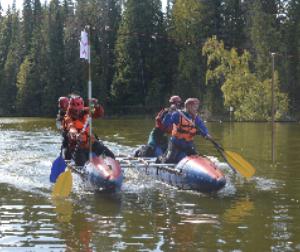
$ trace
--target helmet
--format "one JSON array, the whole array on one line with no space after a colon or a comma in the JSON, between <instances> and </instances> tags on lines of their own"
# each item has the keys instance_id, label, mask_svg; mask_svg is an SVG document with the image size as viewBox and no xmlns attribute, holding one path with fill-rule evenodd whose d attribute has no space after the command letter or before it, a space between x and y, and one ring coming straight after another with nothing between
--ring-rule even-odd
<instances>
[{"instance_id":1,"label":"helmet","mask_svg":"<svg viewBox=\"0 0 300 252\"><path fill-rule=\"evenodd\" d=\"M73 96L75 97L71 97L69 105L69 111L72 117L78 118L81 112L83 111L84 107L84 103L83 99L79 96Z\"/></svg>"},{"instance_id":2,"label":"helmet","mask_svg":"<svg viewBox=\"0 0 300 252\"><path fill-rule=\"evenodd\" d=\"M182 101L180 97L176 95L175 96L171 96L169 100L169 103L181 103Z\"/></svg>"},{"instance_id":3,"label":"helmet","mask_svg":"<svg viewBox=\"0 0 300 252\"><path fill-rule=\"evenodd\" d=\"M188 98L185 102L184 104L186 108L188 105L197 105L195 104L200 105L200 102L198 98Z\"/></svg>"},{"instance_id":4,"label":"helmet","mask_svg":"<svg viewBox=\"0 0 300 252\"><path fill-rule=\"evenodd\" d=\"M69 104L69 98L65 97L60 97L58 100L58 105L59 109L63 111L67 111Z\"/></svg>"}]
</instances>

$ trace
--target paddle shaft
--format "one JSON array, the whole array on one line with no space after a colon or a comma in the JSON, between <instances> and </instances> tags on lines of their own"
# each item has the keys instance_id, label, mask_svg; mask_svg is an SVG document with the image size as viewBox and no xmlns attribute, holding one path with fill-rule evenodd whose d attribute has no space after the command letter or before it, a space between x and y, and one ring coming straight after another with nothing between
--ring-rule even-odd
<instances>
[{"instance_id":1,"label":"paddle shaft","mask_svg":"<svg viewBox=\"0 0 300 252\"><path fill-rule=\"evenodd\" d=\"M218 151L229 166L235 174L237 172L235 168L233 167L232 166L228 161L225 155L224 154L225 150L224 149L221 145L216 142L215 141L215 140L211 138L207 138L208 140L212 142L215 147Z\"/></svg>"},{"instance_id":2,"label":"paddle shaft","mask_svg":"<svg viewBox=\"0 0 300 252\"><path fill-rule=\"evenodd\" d=\"M206 138L209 140L210 140L218 151L229 166L236 174L237 170L241 175L247 178L250 178L255 173L255 169L251 164L238 154L233 152L227 151L225 151L223 147L210 137Z\"/></svg>"},{"instance_id":3,"label":"paddle shaft","mask_svg":"<svg viewBox=\"0 0 300 252\"><path fill-rule=\"evenodd\" d=\"M212 142L215 147L217 150L221 155L225 161L227 163L234 173L236 173L237 172L235 168L233 167L232 166L228 161L225 155L224 154L225 151L223 147L219 144L211 137L207 137L205 138ZM204 133L201 129L197 127L198 132L199 130L203 135Z\"/></svg>"}]
</instances>

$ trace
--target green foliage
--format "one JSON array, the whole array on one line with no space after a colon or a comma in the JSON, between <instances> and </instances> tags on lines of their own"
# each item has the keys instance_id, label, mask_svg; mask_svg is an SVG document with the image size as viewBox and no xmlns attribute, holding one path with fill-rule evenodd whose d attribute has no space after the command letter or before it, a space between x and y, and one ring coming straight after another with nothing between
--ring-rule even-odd
<instances>
[{"instance_id":1,"label":"green foliage","mask_svg":"<svg viewBox=\"0 0 300 252\"><path fill-rule=\"evenodd\" d=\"M222 81L222 89L224 96L224 105L229 108L231 105L235 110L234 115L237 120L270 120L271 112L271 80L267 79L263 81L260 81L255 74L251 73L249 67L250 54L245 50L240 57L235 49L228 50L224 49L224 44L214 37L209 39L205 44L202 51L203 55L207 56L207 64L209 68L206 77L207 83L214 82L218 82ZM276 105L276 119L282 119L286 114L288 107L288 100L287 95L280 92L279 87L279 81L277 75L274 82L274 89Z\"/></svg>"},{"instance_id":2,"label":"green foliage","mask_svg":"<svg viewBox=\"0 0 300 252\"><path fill-rule=\"evenodd\" d=\"M145 105L146 101L152 103L161 103L157 96L161 90L163 75L158 66L159 63L162 58L160 41L157 37L157 34L161 34L163 30L163 21L161 9L161 5L159 0L147 0L143 1L135 0L127 0L126 7L118 32L117 44L115 50L116 59L115 68L116 70L112 86L112 95L116 102L120 104L131 105Z\"/></svg>"},{"instance_id":3,"label":"green foliage","mask_svg":"<svg viewBox=\"0 0 300 252\"><path fill-rule=\"evenodd\" d=\"M177 0L174 4L171 17L171 21L172 29L170 29L170 35L175 38L175 42L179 52L178 51L173 88L172 89L173 93L180 94L183 99L190 97L199 97L203 98L205 92L204 79L204 66L202 58L198 48L202 46L203 40L206 36L207 28L205 21L207 17L207 6L204 2L193 0L189 1L183 0Z\"/></svg>"},{"instance_id":4,"label":"green foliage","mask_svg":"<svg viewBox=\"0 0 300 252\"><path fill-rule=\"evenodd\" d=\"M63 9L58 0L52 0L50 3L47 24L48 35L47 38L47 60L48 66L46 76L47 74L47 82L45 83L43 100L44 100L43 108L44 112L48 114L55 115L57 111L57 101L60 96L62 91L65 91L64 64L64 31L63 29L64 25L63 20L62 9Z\"/></svg>"},{"instance_id":5,"label":"green foliage","mask_svg":"<svg viewBox=\"0 0 300 252\"><path fill-rule=\"evenodd\" d=\"M15 112L16 83L16 77L19 65L19 60L18 56L20 52L18 43L19 41L20 24L18 14L14 8L11 13L11 11L9 8L6 18L0 21L0 85L1 92L0 97L0 103L1 105L0 114L11 113Z\"/></svg>"},{"instance_id":6,"label":"green foliage","mask_svg":"<svg viewBox=\"0 0 300 252\"><path fill-rule=\"evenodd\" d=\"M271 52L278 52L280 45L280 36L278 28L276 22L276 18L277 12L276 8L272 8L274 3L274 0L269 0L264 3L259 0L255 0L251 4L250 9L250 13L251 17L250 20L250 38L252 42L254 50L254 60L255 68L257 75L260 80L263 80L271 76Z\"/></svg>"},{"instance_id":7,"label":"green foliage","mask_svg":"<svg viewBox=\"0 0 300 252\"><path fill-rule=\"evenodd\" d=\"M284 51L285 55L290 55L284 59L288 62L285 66L285 72L283 72L283 76L285 77L287 88L289 92L289 96L291 100L291 107L292 111L298 113L300 104L300 43L300 2L295 0L291 0L288 10L288 18L286 23L284 27L285 37L284 41L286 46Z\"/></svg>"},{"instance_id":8,"label":"green foliage","mask_svg":"<svg viewBox=\"0 0 300 252\"><path fill-rule=\"evenodd\" d=\"M286 112L288 106L292 115L298 113L300 106L300 4L298 0L266 0L262 1L222 0L168 0L166 14L162 13L161 0L51 0L41 6L41 0L24 0L21 15L14 5L4 13L0 7L0 115L54 115L57 111L57 98L75 91L86 98L88 73L87 63L79 58L79 43L80 31L88 24L91 28L92 71L93 93L108 109L127 112L127 107L140 108L139 112L155 110L166 104L169 96L175 94L181 95L183 99L193 96L199 97L202 101L203 107L214 115L223 115L229 106L234 106L236 118L246 120L268 120L270 116L270 81L272 69L270 52L275 52L275 70L277 71L275 80L277 118L281 118ZM225 44L205 45L205 57L200 50L207 39L215 34ZM288 105L286 95L280 91L288 92L290 100ZM205 77L209 85L205 85Z\"/></svg>"}]
</instances>

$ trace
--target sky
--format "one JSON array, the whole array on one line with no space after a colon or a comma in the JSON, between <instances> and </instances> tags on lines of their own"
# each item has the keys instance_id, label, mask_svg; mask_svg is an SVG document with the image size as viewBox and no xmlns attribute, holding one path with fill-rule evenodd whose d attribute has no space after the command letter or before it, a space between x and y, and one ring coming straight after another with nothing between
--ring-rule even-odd
<instances>
[{"instance_id":1,"label":"sky","mask_svg":"<svg viewBox=\"0 0 300 252\"><path fill-rule=\"evenodd\" d=\"M6 10L8 6L8 5L12 6L13 0L0 0L0 2L2 6L3 9ZM17 9L21 9L23 2L23 0L16 0L16 3ZM166 6L167 0L162 0L162 5L163 7ZM42 5L45 1L47 2L51 1L49 0L41 0Z\"/></svg>"},{"instance_id":2,"label":"sky","mask_svg":"<svg viewBox=\"0 0 300 252\"><path fill-rule=\"evenodd\" d=\"M0 0L0 2L2 6L2 7L5 11L8 7L8 5L12 6L13 0ZM21 9L23 4L23 0L16 0L16 5L17 9ZM41 0L41 3L43 3L47 0Z\"/></svg>"}]
</instances>

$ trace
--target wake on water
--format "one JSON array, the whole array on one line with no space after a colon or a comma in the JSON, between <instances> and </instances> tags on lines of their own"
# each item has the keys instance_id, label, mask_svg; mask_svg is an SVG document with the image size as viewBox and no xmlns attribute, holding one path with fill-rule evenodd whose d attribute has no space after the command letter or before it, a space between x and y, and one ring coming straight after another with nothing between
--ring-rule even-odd
<instances>
[{"instance_id":1,"label":"wake on water","mask_svg":"<svg viewBox=\"0 0 300 252\"><path fill-rule=\"evenodd\" d=\"M55 131L45 128L34 131L7 130L5 129L0 131L0 183L11 185L21 190L40 193L49 196L52 185L49 180L50 169L52 162L59 156L61 141L61 136ZM173 191L173 187L165 185L144 174L139 172L133 167L124 169L125 179L121 191L126 193L138 193L146 190L166 187ZM207 157L214 162L218 168L225 173L227 180L226 186L221 191L217 193L218 196L223 197L234 195L237 192L236 183L244 183L245 180L238 175L233 173L228 164L221 162L214 156ZM280 181L258 177L256 176L249 181L255 185L256 190L261 191L272 190L279 187ZM103 142L117 155L132 155L135 148L114 143L108 142ZM81 193L85 193L85 189L77 175L73 176L74 180L73 190L76 194Z\"/></svg>"}]
</instances>

